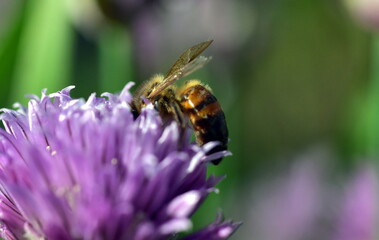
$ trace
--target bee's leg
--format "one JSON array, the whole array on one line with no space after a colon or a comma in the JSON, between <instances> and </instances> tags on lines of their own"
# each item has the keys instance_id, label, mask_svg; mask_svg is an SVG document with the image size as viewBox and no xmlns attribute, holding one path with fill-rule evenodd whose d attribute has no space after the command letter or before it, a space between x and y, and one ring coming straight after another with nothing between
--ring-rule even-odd
<instances>
[{"instance_id":1,"label":"bee's leg","mask_svg":"<svg viewBox=\"0 0 379 240\"><path fill-rule=\"evenodd\" d=\"M171 109L173 110L173 114L176 122L178 123L179 127L179 143L178 148L179 150L183 149L186 139L186 132L187 120L180 107L178 103L176 102L172 102L171 105Z\"/></svg>"},{"instance_id":2,"label":"bee's leg","mask_svg":"<svg viewBox=\"0 0 379 240\"><path fill-rule=\"evenodd\" d=\"M185 128L186 126L186 120L184 115L178 103L177 102L173 102L171 105L172 108L174 112L173 113L175 119L177 123L178 123L181 128Z\"/></svg>"}]
</instances>

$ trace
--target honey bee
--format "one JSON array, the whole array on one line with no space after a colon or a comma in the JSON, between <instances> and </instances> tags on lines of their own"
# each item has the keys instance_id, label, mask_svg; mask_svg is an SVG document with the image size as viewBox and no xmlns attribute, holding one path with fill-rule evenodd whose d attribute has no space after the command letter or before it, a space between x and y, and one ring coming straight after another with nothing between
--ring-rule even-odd
<instances>
[{"instance_id":1,"label":"honey bee","mask_svg":"<svg viewBox=\"0 0 379 240\"><path fill-rule=\"evenodd\" d=\"M205 65L211 58L199 55L214 41L210 40L193 46L184 51L178 59L169 70L165 76L161 75L156 75L139 87L135 93L132 105L134 111L138 116L142 108L146 105L144 98L151 102L159 113L165 123L174 120L179 124L182 130L185 128L189 120L194 130L197 143L201 146L211 141L217 141L221 143L211 150L208 155L216 152L226 150L228 141L228 131L225 116L216 98L209 87L196 80L192 80L185 83L182 87L178 88L173 84L180 79L190 74ZM211 160L214 165L219 164L222 158Z\"/></svg>"}]
</instances>

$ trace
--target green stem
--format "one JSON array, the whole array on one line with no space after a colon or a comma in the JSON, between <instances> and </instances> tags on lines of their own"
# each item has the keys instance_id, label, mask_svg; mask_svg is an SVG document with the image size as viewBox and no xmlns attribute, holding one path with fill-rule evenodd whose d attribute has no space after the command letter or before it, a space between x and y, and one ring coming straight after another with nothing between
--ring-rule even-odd
<instances>
[{"instance_id":1,"label":"green stem","mask_svg":"<svg viewBox=\"0 0 379 240\"><path fill-rule=\"evenodd\" d=\"M371 53L370 80L368 86L368 91L366 101L362 104L359 105L360 109L358 109L359 119L356 140L356 145L362 150L364 155L367 155L373 157L379 157L379 36L373 36L372 41Z\"/></svg>"},{"instance_id":2,"label":"green stem","mask_svg":"<svg viewBox=\"0 0 379 240\"><path fill-rule=\"evenodd\" d=\"M126 29L119 26L113 25L109 25L101 34L99 41L100 69L100 92L115 92L120 91L127 82L131 81L133 76L132 47L130 36L126 30Z\"/></svg>"}]
</instances>

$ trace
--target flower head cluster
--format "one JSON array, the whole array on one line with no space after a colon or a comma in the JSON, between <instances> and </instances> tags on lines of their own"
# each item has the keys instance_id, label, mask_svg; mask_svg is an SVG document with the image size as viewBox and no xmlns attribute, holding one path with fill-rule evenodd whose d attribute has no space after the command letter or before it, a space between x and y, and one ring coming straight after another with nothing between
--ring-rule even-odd
<instances>
[{"instance_id":1,"label":"flower head cluster","mask_svg":"<svg viewBox=\"0 0 379 240\"><path fill-rule=\"evenodd\" d=\"M119 95L106 93L101 97L91 95L87 101L70 98L70 91L73 87L66 88L59 92L48 95L43 90L41 99L33 95L27 107L18 106L18 110L3 109L1 117L6 131L0 128L0 219L1 223L0 236L4 239L115 239L146 240L179 239L177 233L190 230L192 225L190 217L222 178L206 175L207 163L213 157L205 155L214 145L213 143L200 147L187 141L180 141L181 137L176 123L163 127L158 113L149 104L135 120L129 104L132 98L128 89L133 85L129 83ZM205 239L227 239L239 225L219 220L196 233L180 238L188 240Z\"/></svg>"}]
</instances>

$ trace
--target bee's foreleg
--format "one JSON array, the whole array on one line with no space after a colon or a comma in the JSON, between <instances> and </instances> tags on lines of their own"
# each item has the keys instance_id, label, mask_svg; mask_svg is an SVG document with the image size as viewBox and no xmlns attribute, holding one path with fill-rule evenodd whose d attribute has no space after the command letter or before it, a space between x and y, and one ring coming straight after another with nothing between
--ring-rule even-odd
<instances>
[{"instance_id":1,"label":"bee's foreleg","mask_svg":"<svg viewBox=\"0 0 379 240\"><path fill-rule=\"evenodd\" d=\"M180 151L181 150L185 144L184 144L187 139L187 135L188 135L186 131L187 131L186 127L188 123L188 119L186 117L183 113L178 103L176 102L172 102L171 104L171 108L173 111L174 120L178 123L179 127L179 143L178 147Z\"/></svg>"}]
</instances>

